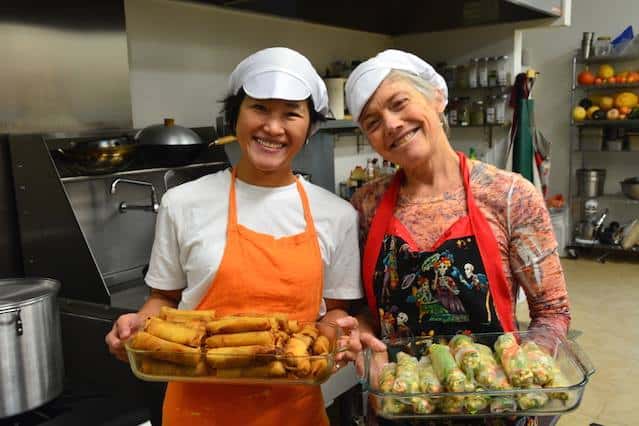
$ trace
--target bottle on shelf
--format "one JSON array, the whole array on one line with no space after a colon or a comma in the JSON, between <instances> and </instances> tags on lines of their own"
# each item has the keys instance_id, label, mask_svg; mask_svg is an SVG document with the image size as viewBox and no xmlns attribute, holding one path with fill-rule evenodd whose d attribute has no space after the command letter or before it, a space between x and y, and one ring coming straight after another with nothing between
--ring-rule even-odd
<instances>
[{"instance_id":1,"label":"bottle on shelf","mask_svg":"<svg viewBox=\"0 0 639 426\"><path fill-rule=\"evenodd\" d=\"M468 70L468 86L471 88L477 88L478 86L479 58L472 58L469 63Z\"/></svg>"}]
</instances>

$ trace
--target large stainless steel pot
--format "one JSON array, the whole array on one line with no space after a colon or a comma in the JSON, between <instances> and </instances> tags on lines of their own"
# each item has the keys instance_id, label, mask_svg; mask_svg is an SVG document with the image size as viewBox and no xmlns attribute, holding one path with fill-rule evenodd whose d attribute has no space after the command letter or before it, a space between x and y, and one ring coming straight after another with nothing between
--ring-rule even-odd
<instances>
[{"instance_id":1,"label":"large stainless steel pot","mask_svg":"<svg viewBox=\"0 0 639 426\"><path fill-rule=\"evenodd\" d=\"M60 323L56 295L60 286L59 281L43 278L18 278L16 279L0 279L0 418L16 415L38 407L58 396L63 391L63 361Z\"/></svg>"},{"instance_id":2,"label":"large stainless steel pot","mask_svg":"<svg viewBox=\"0 0 639 426\"><path fill-rule=\"evenodd\" d=\"M597 197L603 194L606 174L606 169L579 169L576 171L577 181L577 194L586 197Z\"/></svg>"}]
</instances>

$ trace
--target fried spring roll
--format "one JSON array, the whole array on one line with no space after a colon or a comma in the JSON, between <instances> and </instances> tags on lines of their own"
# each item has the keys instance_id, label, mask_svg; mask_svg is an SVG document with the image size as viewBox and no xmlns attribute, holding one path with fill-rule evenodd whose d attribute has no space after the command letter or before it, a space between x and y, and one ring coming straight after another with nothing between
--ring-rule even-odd
<instances>
[{"instance_id":1,"label":"fried spring roll","mask_svg":"<svg viewBox=\"0 0 639 426\"><path fill-rule=\"evenodd\" d=\"M319 335L319 331L315 326L310 324L305 324L297 334L300 334L311 337L313 341L317 339Z\"/></svg>"},{"instance_id":2,"label":"fried spring roll","mask_svg":"<svg viewBox=\"0 0 639 426\"><path fill-rule=\"evenodd\" d=\"M202 360L202 354L199 348L195 348L164 340L141 330L132 337L129 344L133 349L149 351L148 356L156 359L168 361L181 365L195 366Z\"/></svg>"},{"instance_id":3,"label":"fried spring roll","mask_svg":"<svg viewBox=\"0 0 639 426\"><path fill-rule=\"evenodd\" d=\"M325 336L321 334L315 341L313 345L313 353L317 355L321 355L328 354L330 350L330 343L329 339Z\"/></svg>"},{"instance_id":4,"label":"fried spring roll","mask_svg":"<svg viewBox=\"0 0 639 426\"><path fill-rule=\"evenodd\" d=\"M256 331L264 331L272 329L271 321L267 318L249 317L228 317L206 323L206 330L213 334L223 334Z\"/></svg>"},{"instance_id":5,"label":"fried spring roll","mask_svg":"<svg viewBox=\"0 0 639 426\"><path fill-rule=\"evenodd\" d=\"M275 346L278 348L284 348L286 344L290 338L289 334L284 331L279 330L272 333L274 334Z\"/></svg>"},{"instance_id":6,"label":"fried spring roll","mask_svg":"<svg viewBox=\"0 0 639 426\"><path fill-rule=\"evenodd\" d=\"M208 348L230 347L243 346L251 346L255 345L272 347L275 343L275 339L273 333L270 331L259 331L257 332L248 332L228 334L222 334L214 335L206 339L205 343Z\"/></svg>"},{"instance_id":7,"label":"fried spring roll","mask_svg":"<svg viewBox=\"0 0 639 426\"><path fill-rule=\"evenodd\" d=\"M205 362L200 362L194 367L175 364L170 362L154 360L149 357L144 357L141 362L140 369L141 372L148 375L176 377L192 377L205 376L209 373Z\"/></svg>"},{"instance_id":8,"label":"fried spring roll","mask_svg":"<svg viewBox=\"0 0 639 426\"><path fill-rule=\"evenodd\" d=\"M168 321L175 322L186 322L194 320L206 321L206 322L215 320L215 310L180 310L164 306L160 309L160 318Z\"/></svg>"},{"instance_id":9,"label":"fried spring roll","mask_svg":"<svg viewBox=\"0 0 639 426\"><path fill-rule=\"evenodd\" d=\"M281 361L273 361L266 365L243 368L225 368L217 369L216 374L217 377L226 378L258 378L277 377L281 377L285 375L286 371Z\"/></svg>"},{"instance_id":10,"label":"fried spring roll","mask_svg":"<svg viewBox=\"0 0 639 426\"><path fill-rule=\"evenodd\" d=\"M300 326L298 321L296 320L288 320L287 325L287 331L290 333L298 333L300 330Z\"/></svg>"},{"instance_id":11,"label":"fried spring roll","mask_svg":"<svg viewBox=\"0 0 639 426\"><path fill-rule=\"evenodd\" d=\"M247 346L227 347L208 349L206 353L206 360L209 366L216 368L229 368L246 367L253 364L268 362L272 358L265 356L276 353L274 347L254 345L252 346Z\"/></svg>"},{"instance_id":12,"label":"fried spring roll","mask_svg":"<svg viewBox=\"0 0 639 426\"><path fill-rule=\"evenodd\" d=\"M185 345L192 347L200 347L205 334L203 330L194 329L182 324L169 322L156 317L151 317L146 322L144 329L147 333L151 334L164 340Z\"/></svg>"},{"instance_id":13,"label":"fried spring roll","mask_svg":"<svg viewBox=\"0 0 639 426\"><path fill-rule=\"evenodd\" d=\"M297 334L290 338L286 345L284 350L286 358L286 364L290 367L296 369L298 374L304 376L308 375L311 367L308 355L309 346L313 343L311 337L301 334Z\"/></svg>"},{"instance_id":14,"label":"fried spring roll","mask_svg":"<svg viewBox=\"0 0 639 426\"><path fill-rule=\"evenodd\" d=\"M328 359L321 357L323 358L312 359L311 364L310 375L317 380L322 380L330 374L330 370L328 367Z\"/></svg>"}]
</instances>

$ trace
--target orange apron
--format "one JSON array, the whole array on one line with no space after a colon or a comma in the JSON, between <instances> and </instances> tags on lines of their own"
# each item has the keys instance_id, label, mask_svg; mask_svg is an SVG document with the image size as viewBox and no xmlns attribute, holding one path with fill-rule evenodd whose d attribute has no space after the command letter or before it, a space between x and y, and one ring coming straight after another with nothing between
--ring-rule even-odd
<instances>
[{"instance_id":1,"label":"orange apron","mask_svg":"<svg viewBox=\"0 0 639 426\"><path fill-rule=\"evenodd\" d=\"M229 204L226 245L220 266L208 290L196 309L216 309L216 315L222 316L239 313L288 313L290 318L305 321L315 321L319 313L323 286L323 267L318 240L306 193L298 179L296 183L302 202L306 224L306 229L300 234L279 238L249 230L238 223L235 190L236 169L233 169L229 194ZM163 410L163 426L240 425L288 426L329 425L320 386L206 384L171 382L167 388ZM269 215L278 213L264 211L264 218L269 221Z\"/></svg>"}]
</instances>

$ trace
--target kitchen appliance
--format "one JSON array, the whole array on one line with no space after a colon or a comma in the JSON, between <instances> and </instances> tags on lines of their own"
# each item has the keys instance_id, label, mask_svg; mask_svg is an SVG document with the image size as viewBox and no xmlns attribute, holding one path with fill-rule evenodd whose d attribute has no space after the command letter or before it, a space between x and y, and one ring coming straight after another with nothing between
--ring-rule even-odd
<instances>
[{"instance_id":1,"label":"kitchen appliance","mask_svg":"<svg viewBox=\"0 0 639 426\"><path fill-rule=\"evenodd\" d=\"M60 282L45 278L11 278L0 280L0 418L5 418L28 411L42 405L56 397L62 392L64 380L61 332L58 306L56 296L60 288Z\"/></svg>"},{"instance_id":2,"label":"kitchen appliance","mask_svg":"<svg viewBox=\"0 0 639 426\"><path fill-rule=\"evenodd\" d=\"M577 194L583 197L597 197L603 194L606 173L606 169L579 169L576 171L577 181Z\"/></svg>"},{"instance_id":3,"label":"kitchen appliance","mask_svg":"<svg viewBox=\"0 0 639 426\"><path fill-rule=\"evenodd\" d=\"M82 174L90 174L113 173L127 166L133 159L137 146L136 141L125 135L117 137L83 140L70 143L67 148L58 148L57 150L65 159L69 161L71 167Z\"/></svg>"},{"instance_id":4,"label":"kitchen appliance","mask_svg":"<svg viewBox=\"0 0 639 426\"><path fill-rule=\"evenodd\" d=\"M631 177L633 178L628 178L621 182L620 183L623 194L627 197L634 200L639 200L639 177Z\"/></svg>"},{"instance_id":5,"label":"kitchen appliance","mask_svg":"<svg viewBox=\"0 0 639 426\"><path fill-rule=\"evenodd\" d=\"M163 124L157 124L146 127L139 132L135 137L139 144L143 156L146 160L162 166L178 166L187 164L200 154L205 144L198 134L192 130L188 128L176 125L174 119L170 118L165 118Z\"/></svg>"}]
</instances>

